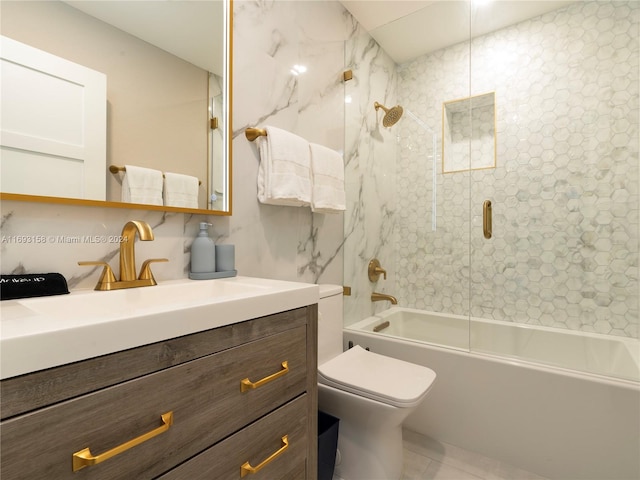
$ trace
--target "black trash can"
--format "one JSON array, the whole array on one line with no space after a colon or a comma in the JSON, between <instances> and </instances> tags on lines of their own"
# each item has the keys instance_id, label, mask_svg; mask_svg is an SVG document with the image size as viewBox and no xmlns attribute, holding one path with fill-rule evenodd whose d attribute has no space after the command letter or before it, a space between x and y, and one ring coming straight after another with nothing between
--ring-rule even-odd
<instances>
[{"instance_id":1,"label":"black trash can","mask_svg":"<svg viewBox=\"0 0 640 480\"><path fill-rule=\"evenodd\" d=\"M322 411L318 411L318 480L332 480L335 464L338 439L339 419Z\"/></svg>"}]
</instances>

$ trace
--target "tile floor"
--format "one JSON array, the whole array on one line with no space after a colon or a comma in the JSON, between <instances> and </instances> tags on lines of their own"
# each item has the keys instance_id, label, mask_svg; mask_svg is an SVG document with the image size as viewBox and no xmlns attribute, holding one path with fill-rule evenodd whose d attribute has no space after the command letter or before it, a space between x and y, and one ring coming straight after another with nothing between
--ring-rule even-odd
<instances>
[{"instance_id":1,"label":"tile floor","mask_svg":"<svg viewBox=\"0 0 640 480\"><path fill-rule=\"evenodd\" d=\"M404 465L401 480L549 480L544 477L525 471L491 458L440 442L420 434L404 429ZM332 480L341 480L336 475Z\"/></svg>"},{"instance_id":2,"label":"tile floor","mask_svg":"<svg viewBox=\"0 0 640 480\"><path fill-rule=\"evenodd\" d=\"M404 430L404 466L402 480L548 480L543 477L520 469L500 461L447 444L408 430Z\"/></svg>"}]
</instances>

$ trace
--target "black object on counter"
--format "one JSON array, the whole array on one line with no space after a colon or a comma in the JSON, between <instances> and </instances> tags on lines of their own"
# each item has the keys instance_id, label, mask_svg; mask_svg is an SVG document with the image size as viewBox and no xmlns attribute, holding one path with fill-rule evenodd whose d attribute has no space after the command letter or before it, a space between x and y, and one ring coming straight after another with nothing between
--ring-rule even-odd
<instances>
[{"instance_id":1,"label":"black object on counter","mask_svg":"<svg viewBox=\"0 0 640 480\"><path fill-rule=\"evenodd\" d=\"M44 274L0 275L0 300L7 300L34 297L68 294L69 292L66 280L60 273L47 273Z\"/></svg>"}]
</instances>

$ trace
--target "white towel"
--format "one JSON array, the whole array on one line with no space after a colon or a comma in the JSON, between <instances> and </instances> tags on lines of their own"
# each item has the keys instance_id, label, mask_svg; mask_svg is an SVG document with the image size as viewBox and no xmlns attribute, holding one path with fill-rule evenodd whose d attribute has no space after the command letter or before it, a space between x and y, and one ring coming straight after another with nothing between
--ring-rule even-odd
<instances>
[{"instance_id":1,"label":"white towel","mask_svg":"<svg viewBox=\"0 0 640 480\"><path fill-rule=\"evenodd\" d=\"M162 191L163 185L162 171L135 166L125 165L125 172L122 184L122 188L121 197L123 202L156 205L163 205Z\"/></svg>"},{"instance_id":2,"label":"white towel","mask_svg":"<svg viewBox=\"0 0 640 480\"><path fill-rule=\"evenodd\" d=\"M164 199L164 205L169 206L189 208L198 208L199 181L197 177L174 173L169 172L165 172L164 177L164 189L163 193Z\"/></svg>"},{"instance_id":3,"label":"white towel","mask_svg":"<svg viewBox=\"0 0 640 480\"><path fill-rule=\"evenodd\" d=\"M258 198L261 203L276 205L301 206L310 206L311 198L310 155L309 144L306 140L292 133L273 127L266 126L267 136L262 136L257 138L260 157L260 163L258 171Z\"/></svg>"},{"instance_id":4,"label":"white towel","mask_svg":"<svg viewBox=\"0 0 640 480\"><path fill-rule=\"evenodd\" d=\"M310 143L311 160L312 182L312 201L311 206L313 212L322 213L338 213L346 209L346 201L344 177L344 162L341 154L322 145Z\"/></svg>"}]
</instances>

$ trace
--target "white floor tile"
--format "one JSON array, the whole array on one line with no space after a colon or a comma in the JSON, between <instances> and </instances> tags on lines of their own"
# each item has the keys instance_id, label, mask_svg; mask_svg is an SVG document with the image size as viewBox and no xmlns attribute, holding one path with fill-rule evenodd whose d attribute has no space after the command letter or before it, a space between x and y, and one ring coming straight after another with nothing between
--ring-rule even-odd
<instances>
[{"instance_id":1,"label":"white floor tile","mask_svg":"<svg viewBox=\"0 0 640 480\"><path fill-rule=\"evenodd\" d=\"M549 480L545 478L491 458L447 444L409 430L403 430L404 458L403 471L401 480ZM334 474L333 480L343 480Z\"/></svg>"},{"instance_id":2,"label":"white floor tile","mask_svg":"<svg viewBox=\"0 0 640 480\"><path fill-rule=\"evenodd\" d=\"M474 480L546 480L545 478L494 459L447 444L409 430L403 430L403 440L405 455L405 470L413 476L406 476L407 480L419 479ZM421 465L422 459L431 460L426 469L421 473L416 470L416 465Z\"/></svg>"},{"instance_id":3,"label":"white floor tile","mask_svg":"<svg viewBox=\"0 0 640 480\"><path fill-rule=\"evenodd\" d=\"M421 480L425 477L423 475L432 462L430 458L413 452L405 448L404 453L404 460L402 476L402 480Z\"/></svg>"},{"instance_id":4,"label":"white floor tile","mask_svg":"<svg viewBox=\"0 0 640 480\"><path fill-rule=\"evenodd\" d=\"M482 480L483 477L477 476L448 464L433 461L429 466L421 478L421 480Z\"/></svg>"},{"instance_id":5,"label":"white floor tile","mask_svg":"<svg viewBox=\"0 0 640 480\"><path fill-rule=\"evenodd\" d=\"M486 480L547 480L547 479L534 473L523 470L505 463L499 463L498 468L486 476Z\"/></svg>"}]
</instances>

